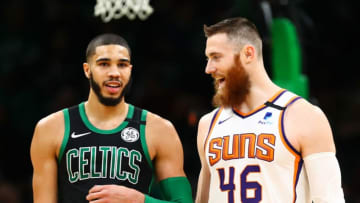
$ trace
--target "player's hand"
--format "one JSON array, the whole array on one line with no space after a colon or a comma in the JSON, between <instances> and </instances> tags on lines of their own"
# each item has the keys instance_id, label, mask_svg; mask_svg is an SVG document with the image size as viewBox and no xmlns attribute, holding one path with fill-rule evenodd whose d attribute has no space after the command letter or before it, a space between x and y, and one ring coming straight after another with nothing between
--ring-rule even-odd
<instances>
[{"instance_id":1,"label":"player's hand","mask_svg":"<svg viewBox=\"0 0 360 203\"><path fill-rule=\"evenodd\" d=\"M115 185L95 185L90 189L88 194L85 198L91 203L140 203L144 203L145 197L142 193L134 189L128 188L123 186Z\"/></svg>"}]
</instances>

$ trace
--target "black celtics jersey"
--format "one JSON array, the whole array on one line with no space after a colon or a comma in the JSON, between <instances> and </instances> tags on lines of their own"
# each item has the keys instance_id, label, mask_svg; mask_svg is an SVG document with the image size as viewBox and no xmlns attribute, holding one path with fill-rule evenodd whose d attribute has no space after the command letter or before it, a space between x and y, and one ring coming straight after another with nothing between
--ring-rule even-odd
<instances>
[{"instance_id":1,"label":"black celtics jersey","mask_svg":"<svg viewBox=\"0 0 360 203\"><path fill-rule=\"evenodd\" d=\"M121 185L136 189L144 193L149 193L154 176L151 160L148 151L145 139L145 128L147 111L140 109L129 104L128 113L125 120L116 128L111 130L101 130L92 125L87 118L85 111L84 102L79 105L63 110L65 122L65 132L59 155L58 166L58 195L59 203L72 203L89 202L85 199L89 189L95 185L114 184Z\"/></svg>"}]
</instances>

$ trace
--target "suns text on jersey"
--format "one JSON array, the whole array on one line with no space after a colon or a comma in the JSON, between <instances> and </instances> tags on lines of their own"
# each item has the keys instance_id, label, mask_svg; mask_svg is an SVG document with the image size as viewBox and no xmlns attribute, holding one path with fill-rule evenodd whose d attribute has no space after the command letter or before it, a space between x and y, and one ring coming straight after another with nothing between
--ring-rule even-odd
<instances>
[{"instance_id":1,"label":"suns text on jersey","mask_svg":"<svg viewBox=\"0 0 360 203\"><path fill-rule=\"evenodd\" d=\"M275 142L275 135L271 134L261 134L257 135L252 133L245 134L235 134L232 136L229 135L221 137L213 138L209 141L209 145L208 152L210 155L208 156L209 162L211 166L215 164L221 160L227 160L249 158L258 159L270 162L274 160Z\"/></svg>"},{"instance_id":2,"label":"suns text on jersey","mask_svg":"<svg viewBox=\"0 0 360 203\"><path fill-rule=\"evenodd\" d=\"M80 180L84 180L94 178L106 178L122 180L127 180L133 184L137 184L140 171L140 168L138 164L142 160L142 156L140 152L136 150L130 150L126 148L122 147L108 146L92 146L90 147L86 147L74 148L67 151L66 156L66 165L68 174L68 178L71 183L76 182Z\"/></svg>"}]
</instances>

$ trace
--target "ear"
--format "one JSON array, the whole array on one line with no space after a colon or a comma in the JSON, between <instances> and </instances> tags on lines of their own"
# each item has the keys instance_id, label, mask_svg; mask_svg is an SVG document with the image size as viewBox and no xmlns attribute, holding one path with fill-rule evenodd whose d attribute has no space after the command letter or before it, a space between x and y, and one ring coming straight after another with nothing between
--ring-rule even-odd
<instances>
[{"instance_id":1,"label":"ear","mask_svg":"<svg viewBox=\"0 0 360 203\"><path fill-rule=\"evenodd\" d=\"M240 61L242 61L246 64L251 63L256 57L256 51L254 46L250 45L245 45L242 50L241 52L241 56L242 60Z\"/></svg>"},{"instance_id":2,"label":"ear","mask_svg":"<svg viewBox=\"0 0 360 203\"><path fill-rule=\"evenodd\" d=\"M85 76L89 79L90 77L91 70L90 69L90 65L87 63L83 63L83 68Z\"/></svg>"}]
</instances>

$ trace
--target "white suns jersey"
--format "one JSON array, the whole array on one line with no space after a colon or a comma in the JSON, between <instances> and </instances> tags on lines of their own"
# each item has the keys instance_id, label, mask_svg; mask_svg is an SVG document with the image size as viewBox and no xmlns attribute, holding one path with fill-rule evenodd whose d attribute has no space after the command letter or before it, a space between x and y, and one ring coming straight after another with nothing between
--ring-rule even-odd
<instances>
[{"instance_id":1,"label":"white suns jersey","mask_svg":"<svg viewBox=\"0 0 360 203\"><path fill-rule=\"evenodd\" d=\"M208 203L311 203L309 190L309 186L302 159L299 152L294 149L288 141L284 132L283 122L285 108L301 97L286 90L281 90L263 105L246 114L230 108L217 108L215 113L205 143L205 154L211 175L209 197Z\"/></svg>"}]
</instances>

